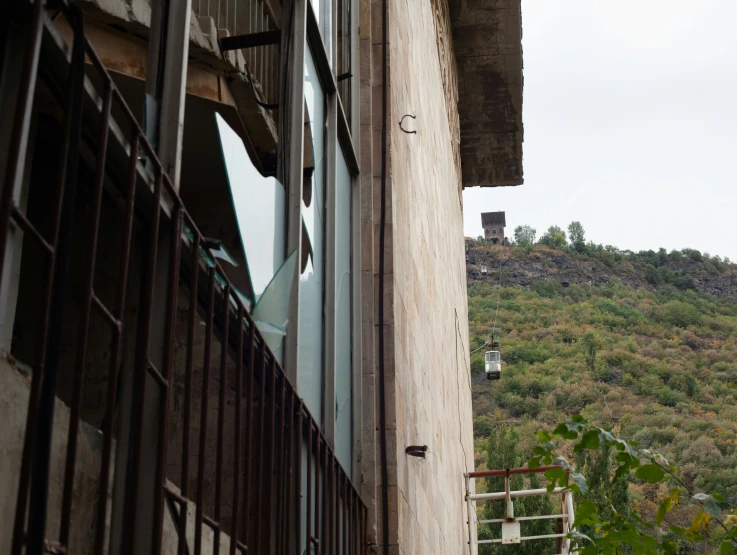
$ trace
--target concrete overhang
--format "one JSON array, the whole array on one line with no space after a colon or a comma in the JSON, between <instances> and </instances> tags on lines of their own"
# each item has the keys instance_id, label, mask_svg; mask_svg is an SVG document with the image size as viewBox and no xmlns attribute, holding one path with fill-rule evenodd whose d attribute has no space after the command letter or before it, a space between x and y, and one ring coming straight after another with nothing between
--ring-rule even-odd
<instances>
[{"instance_id":1,"label":"concrete overhang","mask_svg":"<svg viewBox=\"0 0 737 555\"><path fill-rule=\"evenodd\" d=\"M449 0L454 49L458 70L460 137L460 147L463 187L486 187L519 185L523 183L522 152L523 133L522 114L523 65L522 58L521 0Z\"/></svg>"}]
</instances>

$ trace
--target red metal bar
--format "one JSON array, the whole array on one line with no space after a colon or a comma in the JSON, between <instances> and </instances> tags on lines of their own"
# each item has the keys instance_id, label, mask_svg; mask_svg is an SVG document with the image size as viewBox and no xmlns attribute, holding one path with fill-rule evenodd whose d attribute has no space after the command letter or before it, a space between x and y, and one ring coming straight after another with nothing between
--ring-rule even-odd
<instances>
[{"instance_id":1,"label":"red metal bar","mask_svg":"<svg viewBox=\"0 0 737 555\"><path fill-rule=\"evenodd\" d=\"M294 414L296 402L295 397L290 395L288 400L287 419L285 422L286 431L284 440L286 461L286 491L285 510L283 530L284 541L282 553L289 553L291 548L290 540L292 512L289 508L291 503L297 502L294 500L299 498L293 487L294 461Z\"/></svg>"},{"instance_id":2,"label":"red metal bar","mask_svg":"<svg viewBox=\"0 0 737 555\"><path fill-rule=\"evenodd\" d=\"M126 532L125 551L126 555L134 555L137 532L136 514L138 502L140 471L142 453L141 449L144 424L144 400L146 396L146 383L150 361L149 352L153 306L160 216L161 209L160 205L163 182L163 170L159 166L154 191L154 195L148 239L148 249L141 307L141 323L137 340L137 365L136 374L137 382L133 397L139 401L135 407L133 419L132 462L126 511Z\"/></svg>"},{"instance_id":3,"label":"red metal bar","mask_svg":"<svg viewBox=\"0 0 737 555\"><path fill-rule=\"evenodd\" d=\"M164 491L166 484L166 471L168 436L168 420L171 384L173 384L174 347L176 329L176 320L178 304L179 271L181 254L181 239L183 206L179 203L175 206L171 220L169 256L170 254L167 294L166 335L164 349L164 368L159 417L156 481L154 495L154 510L153 551L156 555L161 553L163 529L164 507ZM187 508L185 503L181 509L181 515L180 522L186 520Z\"/></svg>"},{"instance_id":4,"label":"red metal bar","mask_svg":"<svg viewBox=\"0 0 737 555\"><path fill-rule=\"evenodd\" d=\"M135 202L136 182L136 169L139 141L140 137L136 134L131 144L129 157L127 190L122 239L122 244L120 250L120 277L116 299L115 311L119 325L115 330L115 335L108 374L108 384L106 398L106 414L103 424L103 446L95 536L95 553L103 553L107 518L107 507L108 487L112 454L112 446L116 407L118 378L118 374L122 361L124 312L129 267Z\"/></svg>"},{"instance_id":5,"label":"red metal bar","mask_svg":"<svg viewBox=\"0 0 737 555\"><path fill-rule=\"evenodd\" d=\"M16 206L11 207L12 216L18 226L25 232L32 236L45 251L48 255L54 252L54 247L48 242L46 240L41 233Z\"/></svg>"},{"instance_id":6,"label":"red metal bar","mask_svg":"<svg viewBox=\"0 0 737 555\"><path fill-rule=\"evenodd\" d=\"M255 542L254 546L256 554L263 552L262 543L263 535L262 526L262 514L264 510L265 502L263 497L264 465L264 453L266 410L266 368L265 343L261 341L259 347L259 361L261 381L261 385L259 403L259 429L260 427L258 453L260 453L258 465L258 472L256 480L256 508L257 512L255 516Z\"/></svg>"},{"instance_id":7,"label":"red metal bar","mask_svg":"<svg viewBox=\"0 0 737 555\"><path fill-rule=\"evenodd\" d=\"M62 212L62 202L67 164L68 147L71 133L71 115L73 98L71 86L68 95L64 121L63 142L60 150L55 191L51 206L55 207L52 219L52 236L48 242L55 249L50 251L44 273L40 315L37 331L36 358L31 383L23 451L16 508L11 554L20 555L23 544L26 540L25 527L31 471L34 463L34 445L36 441L39 406L44 375L49 334L50 313L52 305L52 290L56 261L56 248L59 237ZM2 275L9 222L8 216L12 204L13 188L20 172L19 159L21 152L24 157L27 144L30 113L24 113L23 119L16 119L15 124L13 142L18 141L17 145L11 145L11 155L18 153L9 162L0 210L0 275ZM36 42L41 40L41 1L36 1L21 86L29 85L31 94L35 87L38 59L38 53L34 53L39 46ZM23 107L24 112L31 109L32 98L26 98Z\"/></svg>"},{"instance_id":8,"label":"red metal bar","mask_svg":"<svg viewBox=\"0 0 737 555\"><path fill-rule=\"evenodd\" d=\"M92 303L99 311L105 319L106 319L113 329L120 330L121 326L120 320L115 317L108 309L101 300L97 297L93 290L91 298Z\"/></svg>"},{"instance_id":9,"label":"red metal bar","mask_svg":"<svg viewBox=\"0 0 737 555\"><path fill-rule=\"evenodd\" d=\"M200 431L198 453L198 468L196 502L195 541L195 555L200 555L202 551L202 526L204 518L204 501L205 455L207 432L209 391L210 364L213 329L214 310L215 276L216 270L210 267L209 274L209 286L206 327L206 333L204 353L201 407Z\"/></svg>"},{"instance_id":10,"label":"red metal bar","mask_svg":"<svg viewBox=\"0 0 737 555\"><path fill-rule=\"evenodd\" d=\"M241 492L240 482L242 467L242 449L241 445L242 423L243 370L244 333L242 328L245 312L243 305L238 301L237 319L238 327L238 335L236 353L235 416L234 447L234 482L231 520L232 524L231 529L230 555L235 555L240 538L239 531L239 515Z\"/></svg>"},{"instance_id":11,"label":"red metal bar","mask_svg":"<svg viewBox=\"0 0 737 555\"><path fill-rule=\"evenodd\" d=\"M330 543L329 534L329 512L328 481L329 474L328 461L328 445L320 435L317 439L319 443L320 451L324 451L322 466L322 478L321 482L322 488L322 497L321 524L320 539L323 545L323 549L328 553Z\"/></svg>"},{"instance_id":12,"label":"red metal bar","mask_svg":"<svg viewBox=\"0 0 737 555\"><path fill-rule=\"evenodd\" d=\"M163 389L168 389L168 382L164 375L157 369L153 362L149 361L147 368L149 373L155 380L159 386Z\"/></svg>"},{"instance_id":13,"label":"red metal bar","mask_svg":"<svg viewBox=\"0 0 737 555\"><path fill-rule=\"evenodd\" d=\"M542 466L534 469L528 468L521 468L503 469L471 472L467 474L471 478L478 478L502 476L510 475L542 473L552 469L563 468L558 465L551 465L549 466Z\"/></svg>"},{"instance_id":14,"label":"red metal bar","mask_svg":"<svg viewBox=\"0 0 737 555\"><path fill-rule=\"evenodd\" d=\"M306 486L306 540L305 545L310 546L310 538L312 537L311 520L312 505L311 501L312 493L312 452L313 448L312 441L312 427L311 424L307 426L307 444L308 448L307 459Z\"/></svg>"},{"instance_id":15,"label":"red metal bar","mask_svg":"<svg viewBox=\"0 0 737 555\"><path fill-rule=\"evenodd\" d=\"M339 555L340 551L340 477L339 468L334 453L331 453L331 468L333 469L332 486L332 500L331 515L333 527L333 551L335 555Z\"/></svg>"},{"instance_id":16,"label":"red metal bar","mask_svg":"<svg viewBox=\"0 0 737 555\"><path fill-rule=\"evenodd\" d=\"M276 458L276 465L278 466L277 479L277 485L276 530L276 553L284 553L284 527L283 529L285 506L286 505L285 498L284 485L286 474L285 470L286 448L283 441L278 441L276 446L278 454ZM280 437L283 437L286 431L286 419L288 414L286 410L287 400L286 380L282 374L280 384L280 388L281 411L279 421L280 433Z\"/></svg>"},{"instance_id":17,"label":"red metal bar","mask_svg":"<svg viewBox=\"0 0 737 555\"><path fill-rule=\"evenodd\" d=\"M301 467L302 455L303 433L303 402L300 398L297 404L295 435L296 448L295 469L294 507L295 515L294 522L295 528L294 532L295 544L295 555L301 555L301 543L300 539L301 517Z\"/></svg>"},{"instance_id":18,"label":"red metal bar","mask_svg":"<svg viewBox=\"0 0 737 555\"><path fill-rule=\"evenodd\" d=\"M185 366L184 403L182 452L181 489L183 496L189 495L189 462L191 427L192 384L195 328L197 311L197 296L199 272L200 248L200 237L196 233L192 246L190 290L187 326L187 344ZM178 547L178 555L187 555L187 517L182 519Z\"/></svg>"},{"instance_id":19,"label":"red metal bar","mask_svg":"<svg viewBox=\"0 0 737 555\"><path fill-rule=\"evenodd\" d=\"M243 521L244 543L250 546L250 538L249 534L251 494L251 460L255 451L253 448L253 422L254 366L255 334L255 328L253 322L249 320L248 337L247 350L248 348L247 358L246 393L247 397L246 418L246 433L245 474L244 472L245 484L243 497L244 501Z\"/></svg>"},{"instance_id":20,"label":"red metal bar","mask_svg":"<svg viewBox=\"0 0 737 555\"><path fill-rule=\"evenodd\" d=\"M72 501L82 395L87 356L87 346L92 305L95 267L97 252L98 238L108 137L109 121L111 109L112 92L108 82L104 91L101 123L99 131L92 204L92 221L86 233L90 241L87 254L87 264L85 270L85 296L79 322L73 389L70 413L61 514L59 538L61 545L69 549L69 530L71 518Z\"/></svg>"},{"instance_id":21,"label":"red metal bar","mask_svg":"<svg viewBox=\"0 0 737 555\"><path fill-rule=\"evenodd\" d=\"M271 382L271 413L269 426L266 436L268 445L268 449L264 453L266 458L270 462L266 479L266 491L265 500L266 520L264 528L265 532L266 544L262 552L269 553L271 549L271 531L273 507L272 499L274 498L274 477L278 469L276 462L276 458L275 451L276 447L274 438L277 409L276 402L276 362L272 355L270 364L268 365Z\"/></svg>"},{"instance_id":22,"label":"red metal bar","mask_svg":"<svg viewBox=\"0 0 737 555\"><path fill-rule=\"evenodd\" d=\"M223 293L223 317L220 364L218 408L217 442L216 453L216 477L214 517L217 522L221 522L223 458L224 431L225 425L225 407L226 375L228 352L230 309L230 285L226 284ZM220 550L221 530L219 526L215 531L213 553L219 554Z\"/></svg>"},{"instance_id":23,"label":"red metal bar","mask_svg":"<svg viewBox=\"0 0 737 555\"><path fill-rule=\"evenodd\" d=\"M321 521L320 516L320 487L322 482L320 478L321 474L321 451L322 451L318 432L316 433L314 438L315 454L315 482L314 489L315 493L314 502L314 514L315 518L314 529L314 534L316 539L321 539L325 537L321 534L320 525ZM310 435L315 427L315 423L310 421Z\"/></svg>"},{"instance_id":24,"label":"red metal bar","mask_svg":"<svg viewBox=\"0 0 737 555\"><path fill-rule=\"evenodd\" d=\"M43 26L44 2L40 0L35 0L26 45L23 64L23 69L18 87L17 105L13 112L14 119L7 160L7 164L0 203L0 276L3 276L4 264L9 232L11 210L13 203L14 190L24 169L21 163L25 159L32 111L40 52ZM19 549L14 538L13 545L13 551Z\"/></svg>"}]
</instances>

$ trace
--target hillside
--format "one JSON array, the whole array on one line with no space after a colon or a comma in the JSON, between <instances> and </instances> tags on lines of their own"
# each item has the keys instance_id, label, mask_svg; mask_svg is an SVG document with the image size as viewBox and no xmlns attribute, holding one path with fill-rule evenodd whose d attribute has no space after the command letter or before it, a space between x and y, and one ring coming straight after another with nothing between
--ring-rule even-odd
<instances>
[{"instance_id":1,"label":"hillside","mask_svg":"<svg viewBox=\"0 0 737 555\"><path fill-rule=\"evenodd\" d=\"M520 433L520 448L528 453L539 429L548 428L578 412L597 424L610 426L623 437L636 441L640 447L654 447L675 462L688 485L723 494L730 507L737 503L737 266L693 251L675 252L623 253L604 249L590 255L536 245L532 248L493 246L486 242L467 240L470 348L474 385L475 436L484 438L501 423L513 423ZM503 378L491 383L483 376L483 355L496 317L502 337ZM631 484L634 503L646 513L656 508L646 484ZM487 265L487 274L481 274L481 264Z\"/></svg>"}]
</instances>

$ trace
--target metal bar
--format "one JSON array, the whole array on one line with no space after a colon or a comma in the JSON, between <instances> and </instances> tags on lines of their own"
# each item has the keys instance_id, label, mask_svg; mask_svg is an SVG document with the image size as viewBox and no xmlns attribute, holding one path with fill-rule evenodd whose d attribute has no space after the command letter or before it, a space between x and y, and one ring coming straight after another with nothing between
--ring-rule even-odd
<instances>
[{"instance_id":1,"label":"metal bar","mask_svg":"<svg viewBox=\"0 0 737 555\"><path fill-rule=\"evenodd\" d=\"M256 487L256 506L255 529L256 533L255 538L255 553L262 553L262 541L263 537L262 522L262 514L264 510L263 488L264 474L264 453L266 409L266 378L265 343L261 341L259 347L259 361L261 381L259 404L259 446L258 450L259 456L258 469Z\"/></svg>"},{"instance_id":2,"label":"metal bar","mask_svg":"<svg viewBox=\"0 0 737 555\"><path fill-rule=\"evenodd\" d=\"M204 350L203 375L202 385L200 431L198 451L198 468L196 502L195 539L195 555L200 555L202 551L202 526L204 518L204 490L205 464L205 454L207 435L208 405L209 397L208 393L213 329L215 282L215 268L209 268L209 279L205 345Z\"/></svg>"},{"instance_id":3,"label":"metal bar","mask_svg":"<svg viewBox=\"0 0 737 555\"><path fill-rule=\"evenodd\" d=\"M98 139L91 214L93 219L87 233L90 243L88 247L87 262L84 275L86 296L82 308L79 323L73 389L69 424L61 514L59 541L64 546L69 546L69 530L71 518L72 499L82 395L87 355L87 346L92 305L95 267L102 198L110 113L111 109L112 95L110 84L106 83L103 99L102 115Z\"/></svg>"},{"instance_id":4,"label":"metal bar","mask_svg":"<svg viewBox=\"0 0 737 555\"><path fill-rule=\"evenodd\" d=\"M159 386L163 389L168 389L168 383L166 379L162 373L157 369L153 362L149 361L147 367L149 373L155 380Z\"/></svg>"},{"instance_id":5,"label":"metal bar","mask_svg":"<svg viewBox=\"0 0 737 555\"><path fill-rule=\"evenodd\" d=\"M166 482L166 470L168 437L168 417L171 385L173 381L174 347L178 298L179 272L181 253L181 238L183 205L179 202L175 208L171 220L169 256L170 254L167 296L166 335L164 349L165 355L162 394L163 398L160 403L156 481L154 496L154 512L153 551L156 555L161 552L163 528L164 508L164 490ZM181 509L181 515L180 522L187 519L187 508L185 503Z\"/></svg>"},{"instance_id":6,"label":"metal bar","mask_svg":"<svg viewBox=\"0 0 737 555\"><path fill-rule=\"evenodd\" d=\"M115 317L107 308L103 303L96 295L92 290L91 296L92 304L99 310L102 315L114 329L121 330L121 324L120 320Z\"/></svg>"},{"instance_id":7,"label":"metal bar","mask_svg":"<svg viewBox=\"0 0 737 555\"><path fill-rule=\"evenodd\" d=\"M305 528L306 532L306 541L305 545L309 546L312 535L311 525L312 527L312 502L312 448L312 425L310 424L307 428L307 439L308 451L307 462L306 485L306 524ZM317 480L315 480L315 490L317 487Z\"/></svg>"},{"instance_id":8,"label":"metal bar","mask_svg":"<svg viewBox=\"0 0 737 555\"><path fill-rule=\"evenodd\" d=\"M510 491L510 497L512 498L536 496L552 494L560 494L568 490L557 486L554 490L550 491L544 488L539 489ZM493 492L495 493L472 494L470 496L471 500L476 501L481 501L506 499L506 492Z\"/></svg>"},{"instance_id":9,"label":"metal bar","mask_svg":"<svg viewBox=\"0 0 737 555\"><path fill-rule=\"evenodd\" d=\"M313 12L307 5L309 0L292 0L292 36L290 46L291 59L285 60L290 79L285 81L290 89L280 96L288 100L288 109L280 118L285 135L282 140L287 151L287 156L283 163L284 184L288 193L288 209L287 252L297 251L297 260L301 260L302 253L301 249L302 239L301 209L303 192L304 132L304 77L306 24L307 12ZM285 367L291 380L296 383L297 379L299 332L299 326L290 326L285 340L284 355ZM296 285L290 298L289 321L298 323L300 297L299 268L295 268Z\"/></svg>"},{"instance_id":10,"label":"metal bar","mask_svg":"<svg viewBox=\"0 0 737 555\"><path fill-rule=\"evenodd\" d=\"M212 528L214 532L217 532L220 526L219 521L216 520L212 518L205 514L203 516L203 523Z\"/></svg>"},{"instance_id":11,"label":"metal bar","mask_svg":"<svg viewBox=\"0 0 737 555\"><path fill-rule=\"evenodd\" d=\"M565 537L567 534L550 534L546 535L542 535L525 537L520 537L520 541L525 541L542 539L557 538ZM478 544L502 543L503 540L501 538L497 539L483 540L478 540Z\"/></svg>"},{"instance_id":12,"label":"metal bar","mask_svg":"<svg viewBox=\"0 0 737 555\"><path fill-rule=\"evenodd\" d=\"M170 496L176 501L182 504L186 504L191 501L186 497L177 492L165 484L163 490L165 494Z\"/></svg>"},{"instance_id":13,"label":"metal bar","mask_svg":"<svg viewBox=\"0 0 737 555\"><path fill-rule=\"evenodd\" d=\"M14 110L14 119L8 154L7 163L2 192L0 199L0 276L3 275L6 251L9 231L11 210L14 194L22 176L25 164L35 90L43 27L44 4L43 0L35 0L25 51L23 65L23 70L18 88L17 105ZM19 550L21 541L16 521L13 543L13 553ZM19 498L24 495L21 487Z\"/></svg>"},{"instance_id":14,"label":"metal bar","mask_svg":"<svg viewBox=\"0 0 737 555\"><path fill-rule=\"evenodd\" d=\"M333 551L335 555L339 555L340 551L340 493L339 470L334 453L331 453L331 467L333 471L332 478L332 502L331 513L333 529Z\"/></svg>"},{"instance_id":15,"label":"metal bar","mask_svg":"<svg viewBox=\"0 0 737 555\"><path fill-rule=\"evenodd\" d=\"M192 249L191 269L192 275L189 285L190 289L187 325L187 343L185 363L184 402L182 453L182 466L180 484L182 495L186 497L189 493L189 462L191 427L192 386L195 330L197 311L197 298L199 271L200 249L200 235L195 233ZM187 555L188 548L186 539L188 519L186 513L181 523L181 531L178 544L178 555Z\"/></svg>"},{"instance_id":16,"label":"metal bar","mask_svg":"<svg viewBox=\"0 0 737 555\"><path fill-rule=\"evenodd\" d=\"M343 550L344 555L349 552L347 550L348 546L348 533L349 511L348 493L349 489L349 482L347 474L343 474L343 524L342 522Z\"/></svg>"},{"instance_id":17,"label":"metal bar","mask_svg":"<svg viewBox=\"0 0 737 555\"><path fill-rule=\"evenodd\" d=\"M521 468L503 469L484 471L469 472L468 475L471 478L479 478L510 475L521 474L543 473L549 470L563 468L558 465L551 465L549 466L541 466L537 468Z\"/></svg>"},{"instance_id":18,"label":"metal bar","mask_svg":"<svg viewBox=\"0 0 737 555\"><path fill-rule=\"evenodd\" d=\"M69 10L69 21L73 34L63 125L62 139L59 151L58 180L58 204L54 205L56 209L53 238L50 242L55 250L51 258L51 276L47 286L51 294L50 301L43 314L46 340L45 348L38 351L44 358L43 377L38 403L32 455L32 476L30 486L29 515L26 544L26 554L39 555L44 551L43 540L46 534L49 477L57 382L63 330L67 287L72 248L75 200L78 186L79 150L82 137L82 114L84 95L84 19L80 8L74 7Z\"/></svg>"},{"instance_id":19,"label":"metal bar","mask_svg":"<svg viewBox=\"0 0 737 555\"><path fill-rule=\"evenodd\" d=\"M226 284L223 293L223 315L219 385L217 442L216 453L216 476L214 517L216 521L221 522L223 455L224 432L225 422L225 390L229 334L230 308L230 285ZM220 550L221 531L219 527L215 532L213 552L219 554Z\"/></svg>"},{"instance_id":20,"label":"metal bar","mask_svg":"<svg viewBox=\"0 0 737 555\"><path fill-rule=\"evenodd\" d=\"M325 553L328 553L330 543L329 534L329 513L328 482L329 473L328 464L328 449L327 442L318 434L317 439L320 451L324 451L322 467L322 478L321 482L322 488L322 496L321 525L320 538L324 547Z\"/></svg>"},{"instance_id":21,"label":"metal bar","mask_svg":"<svg viewBox=\"0 0 737 555\"><path fill-rule=\"evenodd\" d=\"M294 459L294 415L296 400L294 396L290 394L289 401L289 408L287 412L287 420L285 424L287 431L284 443L286 448L287 468L286 478L287 482L285 511L284 536L285 539L282 553L289 553L290 549L290 542L292 511L287 509L292 507L299 499L299 494L293 489ZM298 535L295 542L299 545Z\"/></svg>"},{"instance_id":22,"label":"metal bar","mask_svg":"<svg viewBox=\"0 0 737 555\"><path fill-rule=\"evenodd\" d=\"M368 524L368 510L366 506L367 505L363 505L361 518L362 518L361 535L361 542L360 551L362 555L366 555L368 548L367 528Z\"/></svg>"},{"instance_id":23,"label":"metal bar","mask_svg":"<svg viewBox=\"0 0 737 555\"><path fill-rule=\"evenodd\" d=\"M239 541L239 514L241 489L240 484L242 461L242 449L241 445L242 423L243 369L244 334L243 325L245 311L243 306L238 300L237 320L238 328L237 332L238 336L236 350L235 411L234 454L234 478L231 520L232 524L231 533L231 538L229 554L234 555Z\"/></svg>"},{"instance_id":24,"label":"metal bar","mask_svg":"<svg viewBox=\"0 0 737 555\"><path fill-rule=\"evenodd\" d=\"M225 37L220 38L220 48L222 52L226 52L234 50L246 49L276 44L280 43L281 35L281 31L277 30L270 30L247 34Z\"/></svg>"},{"instance_id":25,"label":"metal bar","mask_svg":"<svg viewBox=\"0 0 737 555\"><path fill-rule=\"evenodd\" d=\"M283 441L278 441L278 446L279 454L277 458L277 462L279 470L278 475L282 478L277 481L277 497L276 549L276 553L284 553L284 526L285 508L287 505L285 498L284 484L286 473L286 447ZM280 391L281 389L281 413L279 423L281 429L280 438L286 434L286 419L288 414L286 410L287 400L286 379L282 373Z\"/></svg>"},{"instance_id":26,"label":"metal bar","mask_svg":"<svg viewBox=\"0 0 737 555\"><path fill-rule=\"evenodd\" d=\"M277 471L275 449L276 449L274 437L275 432L276 412L276 362L272 355L269 371L271 375L271 412L270 423L267 435L268 445L268 449L264 454L270 462L268 473L266 477L267 483L266 491L268 492L266 496L266 521L264 529L265 531L266 545L262 552L269 553L271 546L272 505L271 501L274 497L273 487L274 477Z\"/></svg>"},{"instance_id":27,"label":"metal bar","mask_svg":"<svg viewBox=\"0 0 737 555\"><path fill-rule=\"evenodd\" d=\"M556 519L560 519L567 520L568 516L564 514L557 514L553 515L549 515L527 516L515 517L515 520L522 521L533 520ZM478 524L502 523L507 521L506 517L498 519L479 520Z\"/></svg>"},{"instance_id":28,"label":"metal bar","mask_svg":"<svg viewBox=\"0 0 737 555\"><path fill-rule=\"evenodd\" d=\"M321 525L320 510L320 486L322 485L321 474L321 455L322 447L320 441L319 430L315 429L315 436L314 440L316 457L315 468L315 481L314 516L315 520L314 527L314 531L315 537L324 540L324 536L321 532L320 523ZM312 431L315 427L315 423L310 421L310 430Z\"/></svg>"},{"instance_id":29,"label":"metal bar","mask_svg":"<svg viewBox=\"0 0 737 555\"><path fill-rule=\"evenodd\" d=\"M246 435L245 472L244 505L243 517L244 543L249 546L250 502L250 486L252 482L251 477L251 460L255 451L253 448L253 395L254 373L255 328L253 322L250 322L248 332L247 347L248 351L247 356L247 366L246 393L247 397L246 418Z\"/></svg>"},{"instance_id":30,"label":"metal bar","mask_svg":"<svg viewBox=\"0 0 737 555\"><path fill-rule=\"evenodd\" d=\"M469 546L471 547L471 551L472 555L473 555L473 546L475 542L474 537L474 532L476 528L473 522L473 503L472 503L470 490L471 490L470 478L468 474L465 474L464 478L466 483L466 493L465 497L467 506L467 519L469 539Z\"/></svg>"},{"instance_id":31,"label":"metal bar","mask_svg":"<svg viewBox=\"0 0 737 555\"><path fill-rule=\"evenodd\" d=\"M128 487L129 497L125 513L127 526L126 535L129 541L125 541L127 555L134 555L135 545L133 539L137 537L136 524L136 513L138 500L141 459L142 454L141 449L144 424L144 414L148 368L150 362L148 354L149 350L157 252L160 214L160 205L163 182L163 170L160 166L155 184L151 221L149 228L148 249L142 302L140 327L137 342L137 389L134 393L134 398L139 400L135 407L134 413L132 457L132 465L130 483Z\"/></svg>"},{"instance_id":32,"label":"metal bar","mask_svg":"<svg viewBox=\"0 0 737 555\"><path fill-rule=\"evenodd\" d=\"M43 236L38 230L17 207L13 206L11 209L12 217L23 231L28 233L33 236L48 255L54 252L54 248Z\"/></svg>"},{"instance_id":33,"label":"metal bar","mask_svg":"<svg viewBox=\"0 0 737 555\"><path fill-rule=\"evenodd\" d=\"M115 303L115 310L119 324L115 331L115 336L108 375L108 383L106 399L106 414L103 424L103 447L98 500L94 553L102 553L104 547L107 511L108 487L112 455L113 431L114 427L117 397L118 375L122 361L124 312L133 227L136 185L136 169L140 136L136 133L130 146L127 189L122 239L122 245L120 249L120 279Z\"/></svg>"},{"instance_id":34,"label":"metal bar","mask_svg":"<svg viewBox=\"0 0 737 555\"><path fill-rule=\"evenodd\" d=\"M302 424L303 412L303 402L300 398L297 403L295 434L296 448L297 453L295 463L296 468L295 477L295 488L294 490L296 499L294 505L295 515L294 522L295 528L294 532L295 542L295 555L301 555L301 542L299 542L301 521L301 475L303 432Z\"/></svg>"}]
</instances>

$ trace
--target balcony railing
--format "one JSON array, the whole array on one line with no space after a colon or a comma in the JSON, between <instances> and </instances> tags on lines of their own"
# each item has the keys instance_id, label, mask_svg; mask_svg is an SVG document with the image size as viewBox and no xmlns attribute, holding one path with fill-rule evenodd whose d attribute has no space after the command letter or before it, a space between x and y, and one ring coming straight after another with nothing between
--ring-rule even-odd
<instances>
[{"instance_id":1,"label":"balcony railing","mask_svg":"<svg viewBox=\"0 0 737 555\"><path fill-rule=\"evenodd\" d=\"M251 35L279 30L281 25L280 0L192 0L193 12L199 17L211 17L220 37L228 36ZM270 105L278 103L279 44L268 44L270 45L252 47L242 50L245 61L247 77L252 80L255 89L260 92L260 102Z\"/></svg>"},{"instance_id":2,"label":"balcony railing","mask_svg":"<svg viewBox=\"0 0 737 555\"><path fill-rule=\"evenodd\" d=\"M215 258L209 256L202 237L128 106L79 25L80 12L70 18L75 34L71 62L62 72L72 85L58 97L63 118L57 156L57 180L31 179L31 195L44 197L48 218L18 204L18 187L23 183L36 88L60 90L47 56L50 50L64 51L40 0L36 0L28 25L28 39L0 204L0 277L10 249L18 247L8 238L22 232L21 297L35 300L17 311L35 332L19 350L33 354L25 438L19 476L11 554L38 555L46 548L68 553L188 553L237 553L268 554L301 553L366 554L366 507L315 421L272 353ZM79 471L82 431L93 428L102 439L96 475ZM53 414L62 411L69 422L63 446L51 441ZM63 486L49 480L49 463L55 449L63 449ZM94 486L92 507L78 504L77 495ZM62 495L46 495L59 485Z\"/></svg>"}]
</instances>

